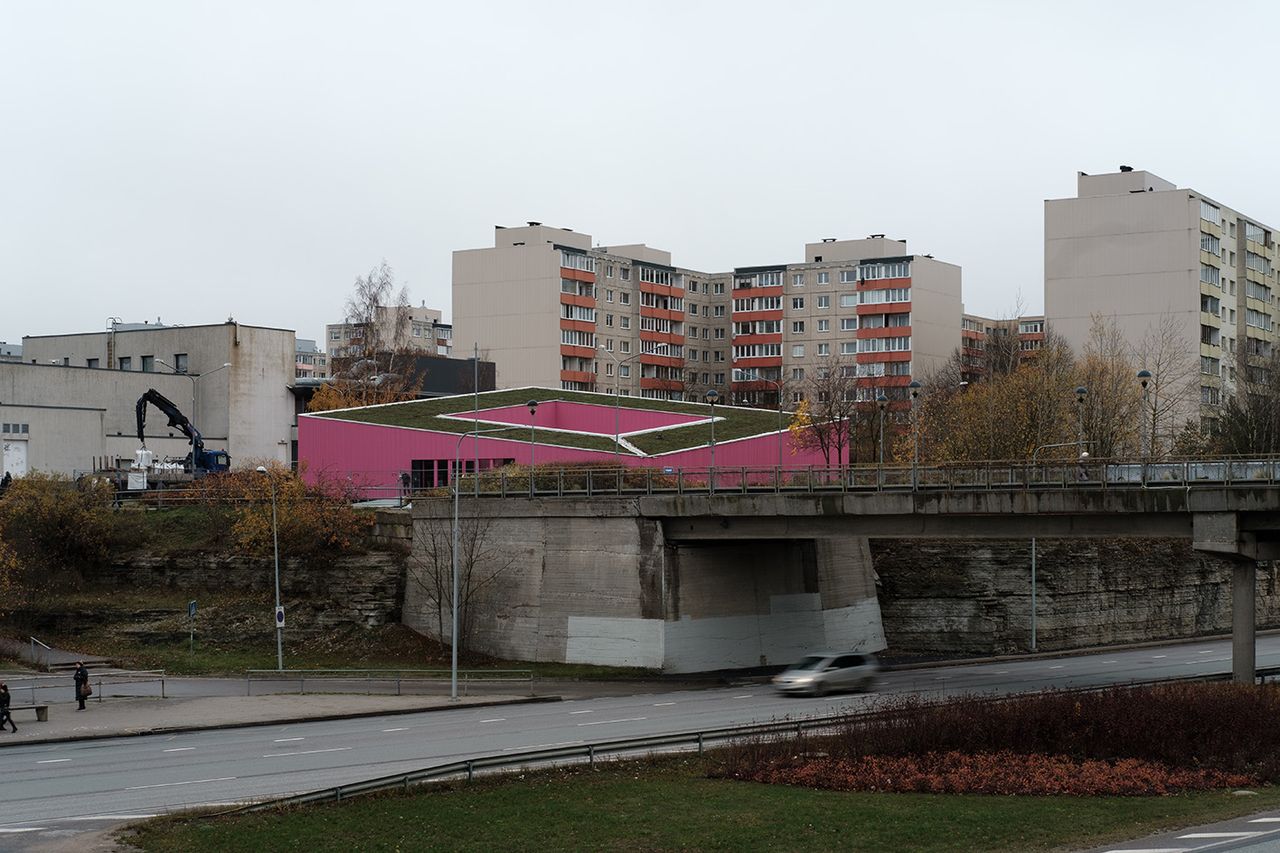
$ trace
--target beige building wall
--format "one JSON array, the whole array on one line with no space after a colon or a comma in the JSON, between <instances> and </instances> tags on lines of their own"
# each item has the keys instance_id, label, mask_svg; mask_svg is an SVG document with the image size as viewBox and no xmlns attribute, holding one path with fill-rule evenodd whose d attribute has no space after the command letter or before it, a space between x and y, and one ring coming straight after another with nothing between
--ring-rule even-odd
<instances>
[{"instance_id":1,"label":"beige building wall","mask_svg":"<svg viewBox=\"0 0 1280 853\"><path fill-rule=\"evenodd\" d=\"M918 255L913 257L912 268L911 334L912 338L912 376L917 377L928 374L952 356L961 343L961 267Z\"/></svg>"},{"instance_id":2,"label":"beige building wall","mask_svg":"<svg viewBox=\"0 0 1280 853\"><path fill-rule=\"evenodd\" d=\"M62 396L62 392L72 393L71 387L55 386L56 394L40 396L50 405L86 405L106 410L107 435L129 436L127 458L136 450L135 402L148 387L154 387L172 401L200 431L209 449L225 449L231 454L234 468L265 460L289 461L294 408L295 340L293 331L228 323L206 326L156 326L115 331L24 338L25 367L66 365L85 378L86 397ZM187 371L176 376L167 365L178 365L185 354ZM148 408L148 435L160 415L154 408ZM114 366L128 358L129 369L106 368L109 353ZM163 450L168 455L185 455L186 449L179 453ZM32 398L14 398L15 402L30 402ZM108 450L115 454L117 442L112 442Z\"/></svg>"}]
</instances>

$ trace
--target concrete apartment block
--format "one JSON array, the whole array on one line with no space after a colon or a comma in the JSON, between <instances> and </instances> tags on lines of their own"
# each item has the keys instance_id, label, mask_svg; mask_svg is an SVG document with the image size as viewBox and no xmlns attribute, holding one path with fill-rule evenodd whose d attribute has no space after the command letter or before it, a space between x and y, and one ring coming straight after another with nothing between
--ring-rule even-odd
<instances>
[{"instance_id":1,"label":"concrete apartment block","mask_svg":"<svg viewBox=\"0 0 1280 853\"><path fill-rule=\"evenodd\" d=\"M1199 417L1202 427L1213 429L1221 402L1240 391L1243 383L1259 380L1276 343L1276 247L1274 229L1196 190L1181 188L1149 172L1122 167L1117 173L1078 176L1078 197L1045 201L1045 300L1047 324L1080 352L1088 339L1093 314L1113 318L1141 361L1143 345L1162 323L1174 328L1192 368L1199 366L1199 388L1186 391L1186 417Z\"/></svg>"},{"instance_id":2,"label":"concrete apartment block","mask_svg":"<svg viewBox=\"0 0 1280 853\"><path fill-rule=\"evenodd\" d=\"M452 350L452 326L442 322L442 312L424 305L409 308L410 321L402 340L397 341L394 326L394 315L388 307L380 305L378 315L379 333L382 339L399 348L419 350L429 354L448 356ZM331 358L357 355L360 351L359 329L349 322L344 321L326 325L324 339L327 346L327 355Z\"/></svg>"},{"instance_id":3,"label":"concrete apartment block","mask_svg":"<svg viewBox=\"0 0 1280 853\"><path fill-rule=\"evenodd\" d=\"M949 357L960 344L961 268L926 256L908 254L905 242L877 235L861 240L826 240L805 245L805 262L735 268L731 272L709 273L672 265L671 253L640 244L593 246L591 236L533 223L521 228L496 228L494 247L454 252L454 305L457 342L466 352L475 344L498 365L498 387L537 386L638 395L651 398L694 400L715 389L721 399L761 405L776 405L779 383L796 383L819 364L837 362L857 366L860 398L870 400L882 392L896 401L905 401L908 382ZM787 402L797 402L803 392L793 391Z\"/></svg>"}]
</instances>

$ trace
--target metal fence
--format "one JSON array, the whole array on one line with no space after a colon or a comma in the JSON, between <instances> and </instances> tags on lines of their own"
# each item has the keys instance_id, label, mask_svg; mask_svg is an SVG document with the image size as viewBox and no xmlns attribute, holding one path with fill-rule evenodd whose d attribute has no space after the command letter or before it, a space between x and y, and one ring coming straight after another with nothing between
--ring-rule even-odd
<instances>
[{"instance_id":1,"label":"metal fence","mask_svg":"<svg viewBox=\"0 0 1280 853\"><path fill-rule=\"evenodd\" d=\"M140 694L124 693L119 690L122 686L145 685L155 685L144 695L167 699L165 687L166 672L162 670L90 672L89 684L94 687L94 695L89 701L103 702L106 687L112 689L110 698L134 698ZM48 700L40 697L52 696L57 701L74 701L68 697L74 695L73 672L63 674L30 676L11 678L6 681L15 702L19 699L18 691L28 691L29 704L47 704Z\"/></svg>"},{"instance_id":2,"label":"metal fence","mask_svg":"<svg viewBox=\"0 0 1280 853\"><path fill-rule=\"evenodd\" d=\"M423 685L447 687L451 678L451 670L319 669L301 670L247 670L245 680L246 696L253 695L253 685L257 683L261 685L274 684L286 687L288 692L308 693L308 686L311 693L391 693L402 696L407 686L411 692L418 693ZM528 695L533 696L533 672L529 670L458 670L458 684L461 695L468 695L469 690L482 685L523 685L522 690L527 689ZM287 691L276 688L268 692L279 693Z\"/></svg>"}]
</instances>

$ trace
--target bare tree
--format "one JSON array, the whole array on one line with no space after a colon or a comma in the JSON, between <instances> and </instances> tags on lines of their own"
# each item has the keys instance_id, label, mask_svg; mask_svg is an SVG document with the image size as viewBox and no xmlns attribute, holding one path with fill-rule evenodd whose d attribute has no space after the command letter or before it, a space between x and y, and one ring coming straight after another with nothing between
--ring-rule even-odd
<instances>
[{"instance_id":1,"label":"bare tree","mask_svg":"<svg viewBox=\"0 0 1280 853\"><path fill-rule=\"evenodd\" d=\"M1085 346L1080 365L1080 382L1087 391L1083 405L1084 431L1090 452L1097 456L1110 457L1136 453L1141 398L1130 346L1114 317L1095 314L1092 318L1090 336Z\"/></svg>"},{"instance_id":2,"label":"bare tree","mask_svg":"<svg viewBox=\"0 0 1280 853\"><path fill-rule=\"evenodd\" d=\"M857 366L853 361L835 356L825 356L817 359L805 368L805 379L797 385L802 389L803 400L792 417L792 446L819 449L828 465L840 465L853 460L850 451L854 440L859 413L857 395Z\"/></svg>"},{"instance_id":3,"label":"bare tree","mask_svg":"<svg viewBox=\"0 0 1280 853\"><path fill-rule=\"evenodd\" d=\"M358 276L345 306L344 317L348 335L331 361L332 379L319 390L308 405L310 411L378 404L413 399L425 379L416 366L418 357L428 354L411 345L412 312L406 287L396 288L392 268L384 260L364 276Z\"/></svg>"},{"instance_id":4,"label":"bare tree","mask_svg":"<svg viewBox=\"0 0 1280 853\"><path fill-rule=\"evenodd\" d=\"M500 576L514 565L518 556L515 552L498 547L491 540L492 518L461 517L458 524L458 648L460 654L469 651L477 624L484 614L484 607L490 600L488 593ZM441 640L450 639L453 601L453 533L451 517L427 517L414 520L414 545L409 560L408 577L423 594L436 623L436 636Z\"/></svg>"},{"instance_id":5,"label":"bare tree","mask_svg":"<svg viewBox=\"0 0 1280 853\"><path fill-rule=\"evenodd\" d=\"M1145 397L1140 403L1140 440L1152 457L1159 457L1170 451L1180 435L1185 443L1191 437L1182 435L1187 420L1197 407L1199 378L1198 365L1187 349L1184 335L1175 316L1165 313L1134 348L1133 361L1139 369L1145 369L1151 373Z\"/></svg>"},{"instance_id":6,"label":"bare tree","mask_svg":"<svg viewBox=\"0 0 1280 853\"><path fill-rule=\"evenodd\" d=\"M1280 453L1280 357L1273 355L1264 363L1246 365L1246 371L1240 393L1226 402L1221 411L1215 445L1220 452L1239 455L1268 454Z\"/></svg>"}]
</instances>

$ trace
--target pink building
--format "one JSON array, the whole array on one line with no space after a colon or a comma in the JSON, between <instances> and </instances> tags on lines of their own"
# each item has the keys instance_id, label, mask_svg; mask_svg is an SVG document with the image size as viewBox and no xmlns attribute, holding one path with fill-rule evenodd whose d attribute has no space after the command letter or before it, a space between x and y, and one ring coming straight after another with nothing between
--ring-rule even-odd
<instances>
[{"instance_id":1,"label":"pink building","mask_svg":"<svg viewBox=\"0 0 1280 853\"><path fill-rule=\"evenodd\" d=\"M780 463L785 470L827 466L818 450L794 447L787 427L790 417L774 411L695 403L654 400L542 388L523 388L301 415L298 424L299 458L310 478L338 478L355 484L369 495L395 493L406 483L416 490L448 486L455 471L489 470L511 464L619 464L668 472L705 472L712 464L732 477L731 469L775 469ZM532 413L528 401L538 402Z\"/></svg>"}]
</instances>

